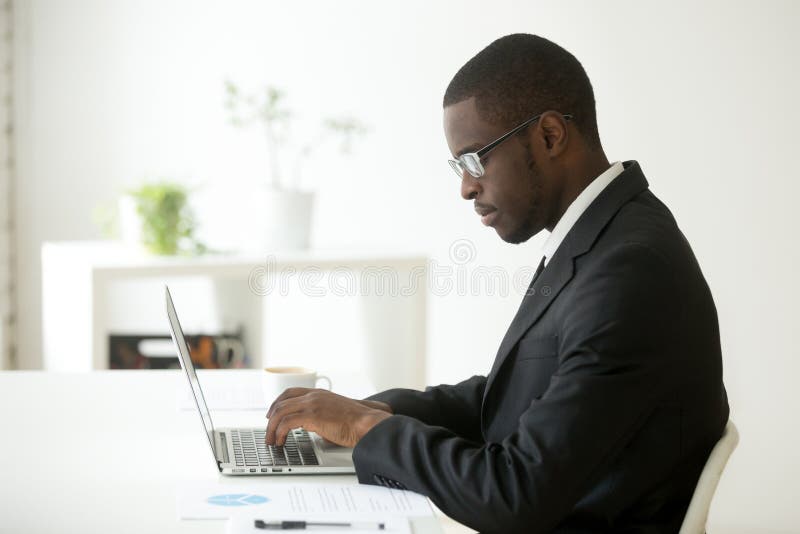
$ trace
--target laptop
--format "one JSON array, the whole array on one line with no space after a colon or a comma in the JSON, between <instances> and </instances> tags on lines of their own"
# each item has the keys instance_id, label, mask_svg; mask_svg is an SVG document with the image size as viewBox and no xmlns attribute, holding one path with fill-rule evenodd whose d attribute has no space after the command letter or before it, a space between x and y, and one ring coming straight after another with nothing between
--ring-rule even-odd
<instances>
[{"instance_id":1,"label":"laptop","mask_svg":"<svg viewBox=\"0 0 800 534\"><path fill-rule=\"evenodd\" d=\"M325 440L316 434L300 428L290 430L284 446L267 446L265 442L266 425L262 428L215 428L202 391L168 287L166 287L166 306L172 338L177 351L180 364L185 373L212 452L215 463L220 473L228 475L274 475L347 474L356 472L352 460L352 449L339 446Z\"/></svg>"}]
</instances>

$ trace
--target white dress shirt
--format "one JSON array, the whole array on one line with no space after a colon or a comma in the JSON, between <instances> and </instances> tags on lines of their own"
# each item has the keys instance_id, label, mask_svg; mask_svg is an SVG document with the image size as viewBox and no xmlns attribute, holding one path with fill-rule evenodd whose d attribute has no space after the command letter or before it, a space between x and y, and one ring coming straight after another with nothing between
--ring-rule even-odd
<instances>
[{"instance_id":1,"label":"white dress shirt","mask_svg":"<svg viewBox=\"0 0 800 534\"><path fill-rule=\"evenodd\" d=\"M548 237L542 249L545 267L565 237L578 219L604 189L615 178L624 170L623 164L618 160L589 184L585 188L570 205L560 219Z\"/></svg>"}]
</instances>

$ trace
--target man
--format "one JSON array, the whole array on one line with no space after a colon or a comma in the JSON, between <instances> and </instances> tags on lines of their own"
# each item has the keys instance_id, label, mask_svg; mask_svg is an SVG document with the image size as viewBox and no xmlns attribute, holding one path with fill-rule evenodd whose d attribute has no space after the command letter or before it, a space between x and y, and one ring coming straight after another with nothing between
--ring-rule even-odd
<instances>
[{"instance_id":1,"label":"man","mask_svg":"<svg viewBox=\"0 0 800 534\"><path fill-rule=\"evenodd\" d=\"M503 340L489 376L475 376L457 385L430 387L423 392L395 388L359 402L319 390L288 390L269 408L268 442L282 443L289 428L302 426L340 444L352 446L359 482L413 490L431 498L445 513L469 527L486 532L677 532L706 458L729 418L723 383L717 314L710 292L690 247L666 206L653 195L637 161L609 163L598 140L593 89L580 63L566 50L539 36L520 34L500 38L465 64L451 81L444 98L444 129L464 198L472 202L482 221L509 243L522 243L545 228L550 231L536 275Z\"/></svg>"}]
</instances>

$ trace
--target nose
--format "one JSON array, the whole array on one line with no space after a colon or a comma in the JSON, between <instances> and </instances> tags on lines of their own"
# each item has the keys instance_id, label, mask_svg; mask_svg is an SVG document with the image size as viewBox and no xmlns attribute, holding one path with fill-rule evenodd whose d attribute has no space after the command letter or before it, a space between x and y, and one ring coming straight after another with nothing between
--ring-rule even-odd
<instances>
[{"instance_id":1,"label":"nose","mask_svg":"<svg viewBox=\"0 0 800 534\"><path fill-rule=\"evenodd\" d=\"M481 187L479 181L465 170L462 175L461 190L461 195L464 200L472 200L476 198L481 190Z\"/></svg>"}]
</instances>

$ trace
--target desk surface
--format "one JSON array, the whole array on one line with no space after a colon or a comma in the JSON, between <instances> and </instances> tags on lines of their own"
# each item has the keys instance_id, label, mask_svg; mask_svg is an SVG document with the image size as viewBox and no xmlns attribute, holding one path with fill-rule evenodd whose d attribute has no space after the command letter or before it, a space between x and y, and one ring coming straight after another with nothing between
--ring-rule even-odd
<instances>
[{"instance_id":1,"label":"desk surface","mask_svg":"<svg viewBox=\"0 0 800 534\"><path fill-rule=\"evenodd\" d=\"M98 371L80 374L21 372L0 372L0 416L4 429L0 452L0 471L3 481L0 485L0 532L112 532L116 533L169 532L224 533L225 523L221 521L180 521L177 516L176 493L179 484L188 481L218 482L231 485L293 481L295 477L244 477L237 479L219 476L211 458L199 418L195 412L177 411L176 388L186 387L185 378L176 371ZM263 425L265 415L257 412L235 413L213 413L215 425ZM414 533L441 533L437 517L415 519L412 525ZM312 481L357 484L355 476L326 476Z\"/></svg>"}]
</instances>

